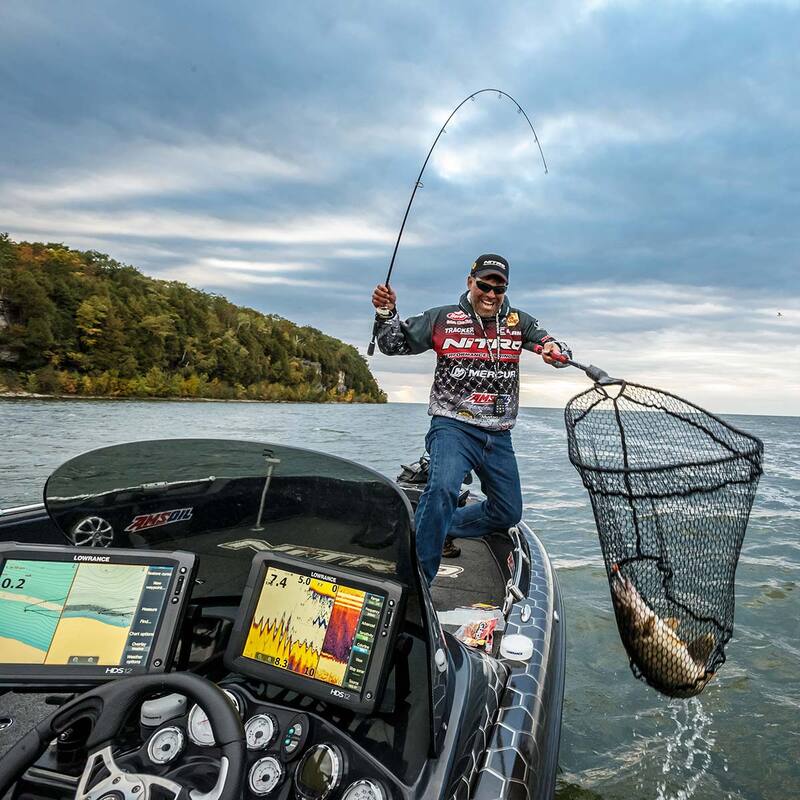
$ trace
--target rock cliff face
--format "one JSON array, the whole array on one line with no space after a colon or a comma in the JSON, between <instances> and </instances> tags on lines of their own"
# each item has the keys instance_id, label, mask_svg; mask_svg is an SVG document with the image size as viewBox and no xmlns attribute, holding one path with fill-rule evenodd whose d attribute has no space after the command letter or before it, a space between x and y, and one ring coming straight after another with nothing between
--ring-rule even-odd
<instances>
[{"instance_id":1,"label":"rock cliff face","mask_svg":"<svg viewBox=\"0 0 800 800\"><path fill-rule=\"evenodd\" d=\"M0 332L10 328L12 322L12 317L14 316L10 302L0 293ZM0 364L5 365L13 365L17 363L19 359L19 352L9 347L0 345Z\"/></svg>"}]
</instances>

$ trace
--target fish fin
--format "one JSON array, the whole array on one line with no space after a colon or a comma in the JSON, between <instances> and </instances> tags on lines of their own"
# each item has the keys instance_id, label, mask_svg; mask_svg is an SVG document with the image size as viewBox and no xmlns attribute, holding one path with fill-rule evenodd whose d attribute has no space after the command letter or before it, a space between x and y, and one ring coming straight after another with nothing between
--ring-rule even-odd
<instances>
[{"instance_id":1,"label":"fish fin","mask_svg":"<svg viewBox=\"0 0 800 800\"><path fill-rule=\"evenodd\" d=\"M699 664L704 664L708 657L715 647L715 641L714 637L711 633L707 633L697 638L687 645L687 649L692 659Z\"/></svg>"},{"instance_id":2,"label":"fish fin","mask_svg":"<svg viewBox=\"0 0 800 800\"><path fill-rule=\"evenodd\" d=\"M663 620L665 624L674 632L676 632L678 628L680 623L679 619L674 617L670 617Z\"/></svg>"}]
</instances>

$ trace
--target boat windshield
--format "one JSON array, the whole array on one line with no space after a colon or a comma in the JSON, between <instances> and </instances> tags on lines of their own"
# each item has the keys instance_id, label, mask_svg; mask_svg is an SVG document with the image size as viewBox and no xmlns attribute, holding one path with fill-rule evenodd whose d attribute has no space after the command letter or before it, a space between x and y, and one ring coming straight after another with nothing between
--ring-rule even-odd
<instances>
[{"instance_id":1,"label":"boat windshield","mask_svg":"<svg viewBox=\"0 0 800 800\"><path fill-rule=\"evenodd\" d=\"M411 551L412 511L403 493L389 480L369 469L338 457L288 446L224 440L180 439L137 442L103 448L76 457L54 472L45 487L45 502L50 516L73 543L155 549L188 550L198 554L200 564L194 597L231 596L241 594L254 552L269 550L387 576L407 586L414 584Z\"/></svg>"}]
</instances>

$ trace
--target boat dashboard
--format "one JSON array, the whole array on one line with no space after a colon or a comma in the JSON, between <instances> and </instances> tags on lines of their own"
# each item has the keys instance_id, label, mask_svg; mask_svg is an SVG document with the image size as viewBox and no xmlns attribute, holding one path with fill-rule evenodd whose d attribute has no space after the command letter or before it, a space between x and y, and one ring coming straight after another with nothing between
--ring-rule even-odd
<instances>
[{"instance_id":1,"label":"boat dashboard","mask_svg":"<svg viewBox=\"0 0 800 800\"><path fill-rule=\"evenodd\" d=\"M10 690L46 692L69 703L71 694L126 678L165 676L165 685L130 707L109 745L106 765L91 762L98 749L91 747L92 714L77 718L55 736L11 794L14 799L77 797L93 800L122 800L129 796L103 784L118 768L121 775L145 776L186 788L192 800L215 800L219 795L224 754L217 744L214 725L202 703L169 688L169 671L188 672L208 678L223 692L239 720L244 755L242 798L384 800L403 797L427 755L425 682L411 681L411 670L426 668L425 641L405 624L405 594L400 583L355 571L270 552L255 555L238 606L217 597L213 603L192 603L191 590L197 570L194 554L180 551L82 550L67 546L6 544L0 545L0 608L3 624L0 654L0 686Z\"/></svg>"}]
</instances>

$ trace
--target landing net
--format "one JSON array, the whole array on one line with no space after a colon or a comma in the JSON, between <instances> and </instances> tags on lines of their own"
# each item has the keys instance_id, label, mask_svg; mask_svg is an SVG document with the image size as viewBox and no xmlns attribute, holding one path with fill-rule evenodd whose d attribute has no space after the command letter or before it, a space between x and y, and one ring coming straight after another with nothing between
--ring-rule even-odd
<instances>
[{"instance_id":1,"label":"landing net","mask_svg":"<svg viewBox=\"0 0 800 800\"><path fill-rule=\"evenodd\" d=\"M591 499L609 581L619 631L634 674L658 690L672 697L689 697L700 692L725 660L725 647L733 632L735 571L762 466L763 445L759 439L738 430L710 413L673 395L643 386L625 382L612 386L597 385L569 401L565 413L570 459L580 474Z\"/></svg>"}]
</instances>

